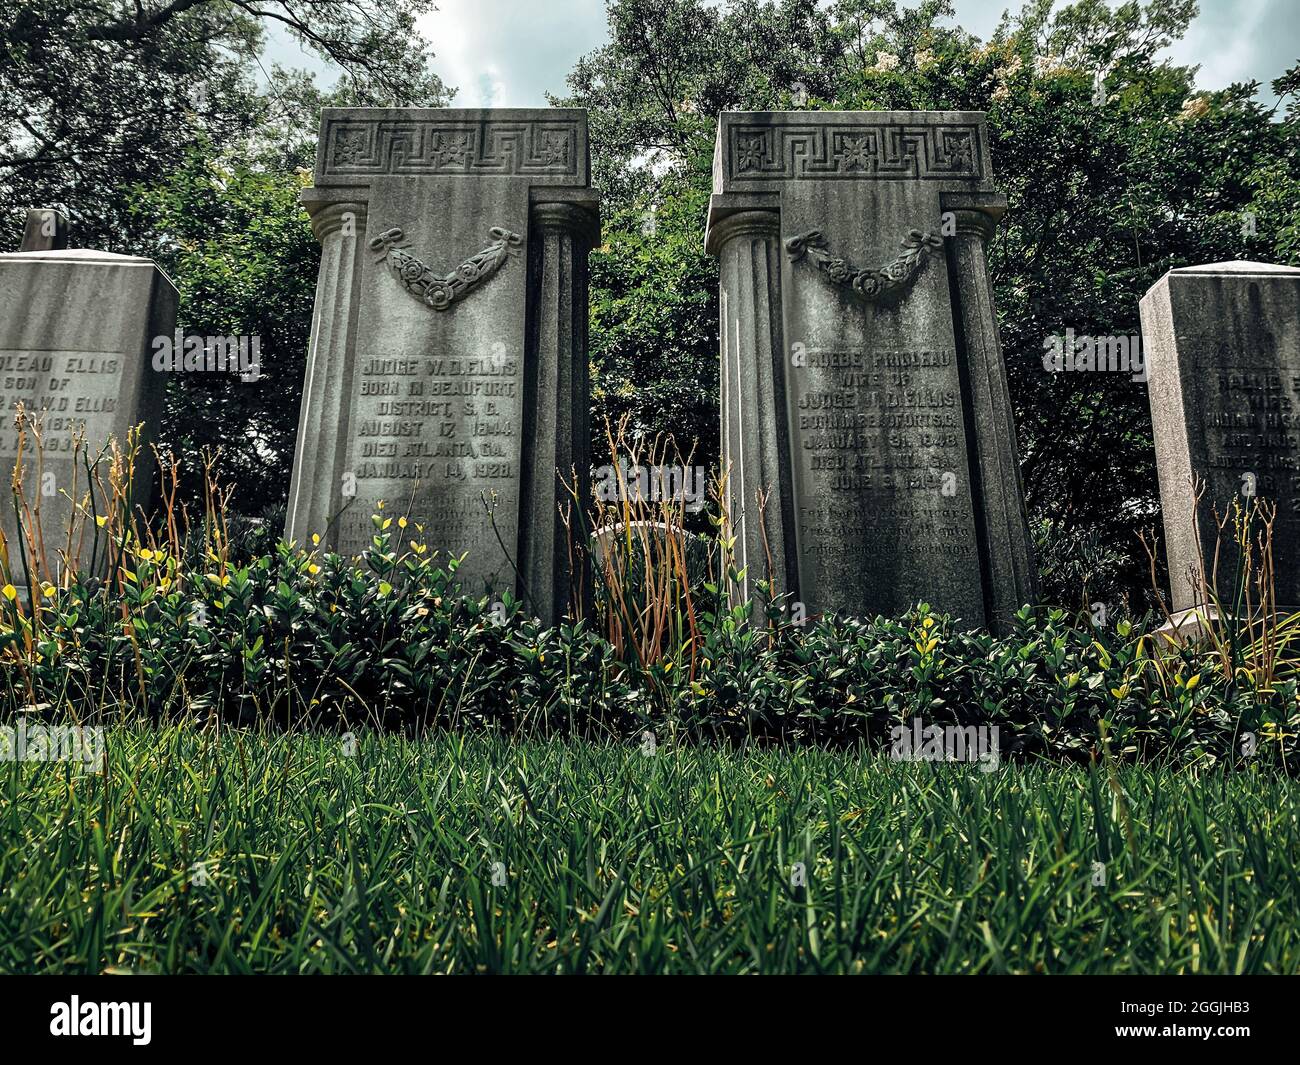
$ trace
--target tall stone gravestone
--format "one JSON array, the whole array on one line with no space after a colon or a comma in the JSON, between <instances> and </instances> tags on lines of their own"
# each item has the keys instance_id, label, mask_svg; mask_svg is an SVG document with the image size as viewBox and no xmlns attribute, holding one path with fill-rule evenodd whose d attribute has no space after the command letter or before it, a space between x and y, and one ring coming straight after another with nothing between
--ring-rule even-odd
<instances>
[{"instance_id":1,"label":"tall stone gravestone","mask_svg":"<svg viewBox=\"0 0 1300 1065\"><path fill-rule=\"evenodd\" d=\"M466 591L511 589L544 619L555 620L567 605L568 546L556 502L565 494L556 477L577 471L584 504L588 474L587 255L598 236L598 200L590 185L585 110L358 109L325 109L322 120L314 187L301 195L323 249L289 509L288 537L300 542L317 533L328 547L349 555L364 551L374 533L371 518L383 500L387 517L408 516L430 548L468 557L459 573Z\"/></svg>"},{"instance_id":2,"label":"tall stone gravestone","mask_svg":"<svg viewBox=\"0 0 1300 1065\"><path fill-rule=\"evenodd\" d=\"M39 506L46 561L53 570L62 565L73 495L79 498L88 488L81 456L74 458L74 438L82 433L90 456L97 456L111 437L125 445L128 429L142 424L142 443L147 444L161 415L165 381L151 367L154 339L174 333L177 307L177 288L150 259L53 245L66 244L66 227L60 223L50 235L29 222L27 242L49 249L0 254L0 410L0 471L6 498L18 453L17 413L20 407L36 416L44 447L39 472L30 434L24 449L23 488L28 504ZM10 580L21 587L24 579L18 551L18 529L12 506L0 506L0 525L10 557ZM152 483L147 469L136 479L137 503L144 503Z\"/></svg>"},{"instance_id":3,"label":"tall stone gravestone","mask_svg":"<svg viewBox=\"0 0 1300 1065\"><path fill-rule=\"evenodd\" d=\"M719 125L706 247L721 258L722 441L746 594L765 575L809 612L900 613L922 599L974 626L1000 625L1034 596L1035 576L1019 474L1013 422L986 261L986 245L1006 205L993 187L984 114L957 112L723 113Z\"/></svg>"},{"instance_id":4,"label":"tall stone gravestone","mask_svg":"<svg viewBox=\"0 0 1300 1065\"><path fill-rule=\"evenodd\" d=\"M1215 508L1222 517L1236 499L1247 506L1254 497L1277 505L1273 534L1277 606L1286 613L1300 609L1300 559L1293 548L1300 542L1300 269L1253 262L1226 262L1171 270L1145 294L1140 309L1173 607L1179 613L1201 607L1200 559L1211 568L1216 552ZM1219 597L1230 600L1239 558L1231 543L1218 544ZM1198 510L1192 479L1203 483Z\"/></svg>"}]
</instances>

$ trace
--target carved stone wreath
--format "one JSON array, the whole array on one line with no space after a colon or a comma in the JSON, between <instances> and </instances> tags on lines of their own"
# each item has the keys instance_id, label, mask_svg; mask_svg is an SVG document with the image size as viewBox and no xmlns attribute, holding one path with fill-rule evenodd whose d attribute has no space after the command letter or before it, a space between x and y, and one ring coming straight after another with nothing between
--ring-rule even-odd
<instances>
[{"instance_id":1,"label":"carved stone wreath","mask_svg":"<svg viewBox=\"0 0 1300 1065\"><path fill-rule=\"evenodd\" d=\"M900 243L903 252L893 260L877 268L859 270L844 260L829 254L827 241L819 229L788 238L784 244L792 263L809 256L833 282L846 285L863 298L873 301L900 295L908 289L931 255L942 247L942 237L932 231L927 234L913 228Z\"/></svg>"},{"instance_id":2,"label":"carved stone wreath","mask_svg":"<svg viewBox=\"0 0 1300 1065\"><path fill-rule=\"evenodd\" d=\"M433 310L444 311L494 274L507 262L510 247L520 245L523 237L502 227L493 227L488 231L493 243L461 262L450 274L438 275L420 259L404 250L408 246L401 228L390 228L369 242L370 249L377 253L377 263L385 261L406 290Z\"/></svg>"}]
</instances>

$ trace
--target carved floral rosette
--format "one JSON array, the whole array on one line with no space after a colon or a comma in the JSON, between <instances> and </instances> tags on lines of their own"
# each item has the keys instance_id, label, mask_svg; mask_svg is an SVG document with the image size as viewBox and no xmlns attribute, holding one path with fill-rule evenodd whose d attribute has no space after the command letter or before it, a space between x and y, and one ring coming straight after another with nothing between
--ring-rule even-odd
<instances>
[{"instance_id":1,"label":"carved floral rosette","mask_svg":"<svg viewBox=\"0 0 1300 1065\"><path fill-rule=\"evenodd\" d=\"M491 277L505 264L509 256L509 248L523 243L520 235L502 227L493 227L488 231L493 243L461 262L450 274L438 275L420 259L408 252L403 231L399 228L390 228L369 242L369 247L379 255L377 261L385 261L406 290L434 310L443 311L464 297L477 286Z\"/></svg>"}]
</instances>

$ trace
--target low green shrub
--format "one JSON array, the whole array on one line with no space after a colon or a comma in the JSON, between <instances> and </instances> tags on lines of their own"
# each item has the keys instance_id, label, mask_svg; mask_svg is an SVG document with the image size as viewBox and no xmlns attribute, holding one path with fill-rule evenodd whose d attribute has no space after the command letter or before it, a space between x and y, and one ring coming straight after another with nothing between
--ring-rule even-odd
<instances>
[{"instance_id":1,"label":"low green shrub","mask_svg":"<svg viewBox=\"0 0 1300 1065\"><path fill-rule=\"evenodd\" d=\"M628 738L650 730L685 741L885 746L899 723L997 726L1004 756L1165 761L1180 764L1261 762L1284 765L1294 757L1298 701L1295 677L1272 680L1266 688L1217 668L1203 649L1156 647L1140 623L1098 628L1060 611L1022 611L1007 635L970 632L922 603L902 618L821 618L794 625L777 603L768 606L768 625L755 624L748 607L730 607L711 585L702 590L701 632L653 662L630 661L584 621L544 628L508 595L502 602L460 594L455 564L408 538L415 530L380 514L370 549L358 560L285 545L239 566L211 557L208 571L181 568L163 552L137 548L120 589L83 578L44 588L39 605L28 609L11 586L0 604L4 711L82 720L183 720L391 728L468 728L512 734Z\"/></svg>"}]
</instances>

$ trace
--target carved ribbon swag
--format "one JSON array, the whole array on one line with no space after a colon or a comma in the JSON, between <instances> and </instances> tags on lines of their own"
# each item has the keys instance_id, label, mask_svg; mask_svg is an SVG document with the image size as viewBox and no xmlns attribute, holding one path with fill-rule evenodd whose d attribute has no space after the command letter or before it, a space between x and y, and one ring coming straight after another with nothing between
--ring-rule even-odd
<instances>
[{"instance_id":1,"label":"carved ribbon swag","mask_svg":"<svg viewBox=\"0 0 1300 1065\"><path fill-rule=\"evenodd\" d=\"M377 252L377 262L385 261L407 291L434 310L443 311L465 296L482 282L493 276L507 261L510 247L521 245L521 235L500 227L493 227L488 231L493 242L464 261L449 274L439 276L421 260L403 249L407 246L402 229L390 228L369 242L371 250Z\"/></svg>"},{"instance_id":2,"label":"carved ribbon swag","mask_svg":"<svg viewBox=\"0 0 1300 1065\"><path fill-rule=\"evenodd\" d=\"M911 285L931 254L942 247L942 237L934 232L924 233L913 228L901 242L902 254L878 268L858 270L844 260L830 255L826 240L819 229L788 238L784 243L792 263L808 255L832 281L849 286L862 297L873 300L900 294Z\"/></svg>"}]
</instances>

